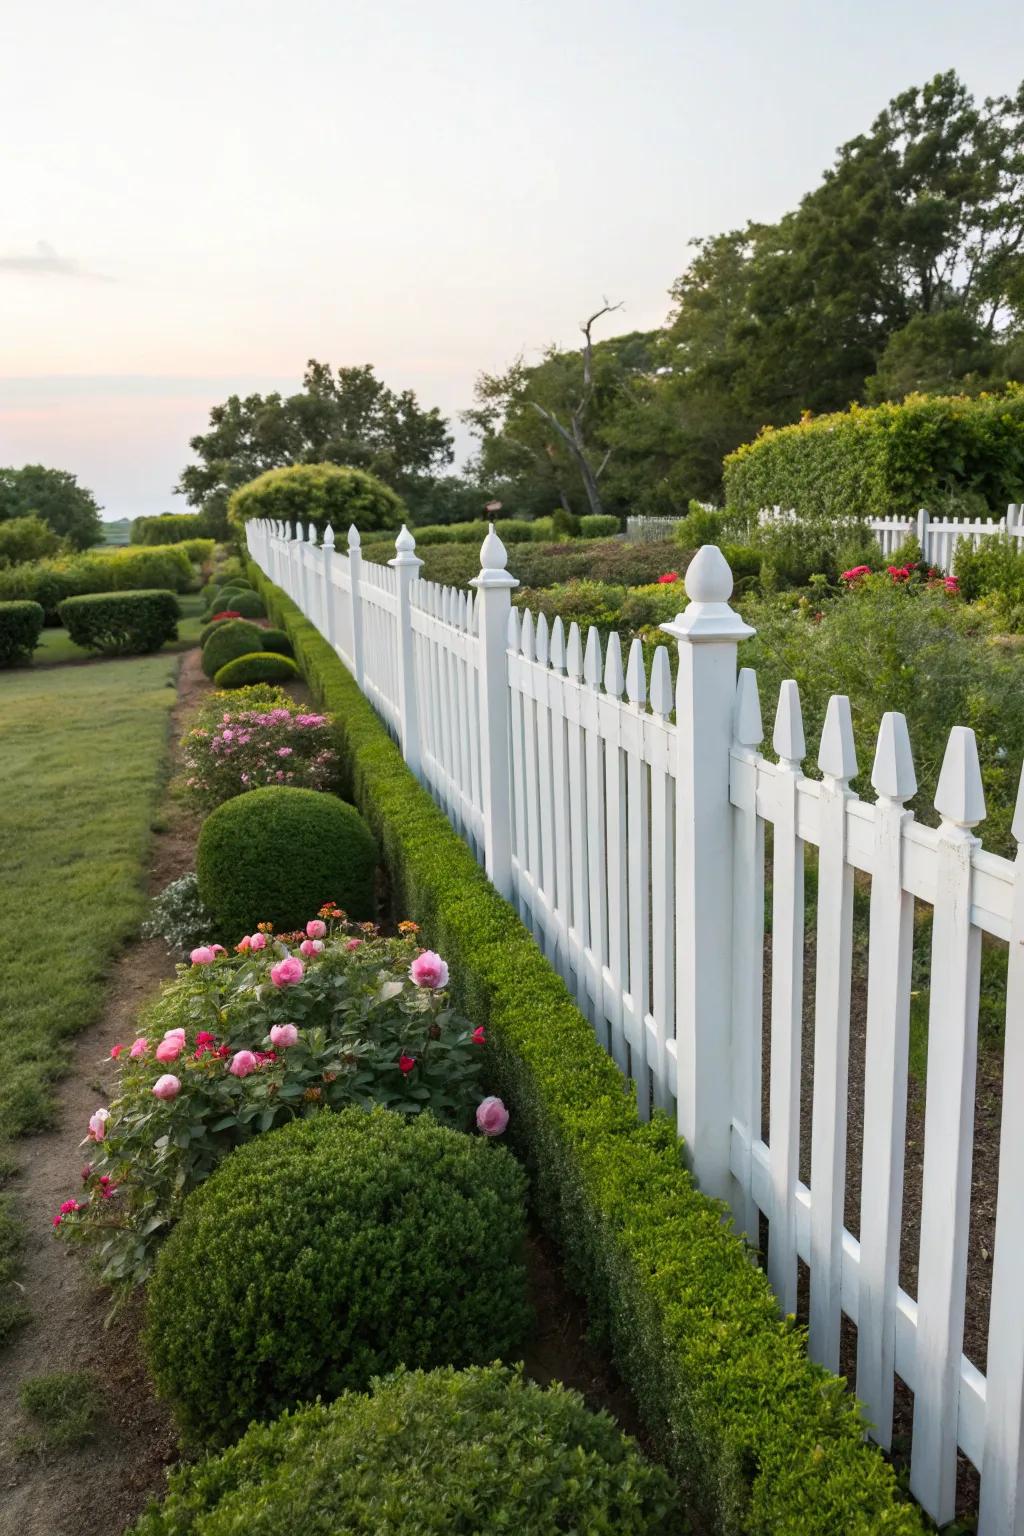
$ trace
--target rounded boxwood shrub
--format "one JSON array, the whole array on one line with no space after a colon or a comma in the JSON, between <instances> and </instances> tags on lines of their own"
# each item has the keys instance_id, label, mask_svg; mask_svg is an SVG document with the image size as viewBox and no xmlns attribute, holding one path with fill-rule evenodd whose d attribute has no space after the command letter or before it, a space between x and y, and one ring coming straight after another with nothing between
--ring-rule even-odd
<instances>
[{"instance_id":1,"label":"rounded boxwood shrub","mask_svg":"<svg viewBox=\"0 0 1024 1536\"><path fill-rule=\"evenodd\" d=\"M35 601L0 601L0 668L29 660L38 643L43 626L45 615L43 607Z\"/></svg>"},{"instance_id":2,"label":"rounded boxwood shrub","mask_svg":"<svg viewBox=\"0 0 1024 1536\"><path fill-rule=\"evenodd\" d=\"M224 621L211 633L203 644L201 662L205 674L212 679L221 668L237 657L262 649L262 629L246 619Z\"/></svg>"},{"instance_id":3,"label":"rounded boxwood shrub","mask_svg":"<svg viewBox=\"0 0 1024 1536\"><path fill-rule=\"evenodd\" d=\"M289 657L269 651L242 654L218 670L214 678L215 686L224 689L246 686L260 682L285 682L298 679L301 675L295 662Z\"/></svg>"},{"instance_id":4,"label":"rounded boxwood shrub","mask_svg":"<svg viewBox=\"0 0 1024 1536\"><path fill-rule=\"evenodd\" d=\"M157 650L167 641L176 639L180 611L177 598L173 592L160 589L89 594L67 598L59 604L58 615L73 641L80 646L107 654L144 654Z\"/></svg>"},{"instance_id":5,"label":"rounded boxwood shrub","mask_svg":"<svg viewBox=\"0 0 1024 1536\"><path fill-rule=\"evenodd\" d=\"M246 618L263 618L266 613L264 602L258 594L248 588L229 588L227 595L230 607Z\"/></svg>"},{"instance_id":6,"label":"rounded boxwood shrub","mask_svg":"<svg viewBox=\"0 0 1024 1536\"><path fill-rule=\"evenodd\" d=\"M200 649L204 646L209 638L220 625L230 620L226 617L212 619L206 623L200 633L199 642ZM234 611L230 611L230 617L241 617Z\"/></svg>"},{"instance_id":7,"label":"rounded boxwood shrub","mask_svg":"<svg viewBox=\"0 0 1024 1536\"><path fill-rule=\"evenodd\" d=\"M251 518L280 519L291 524L301 522L305 531L310 520L321 530L330 522L335 530L346 529L353 522L360 532L397 529L406 515L404 504L397 494L380 479L361 469L327 463L297 465L272 469L234 491L228 502L228 520L240 528Z\"/></svg>"},{"instance_id":8,"label":"rounded boxwood shrub","mask_svg":"<svg viewBox=\"0 0 1024 1536\"><path fill-rule=\"evenodd\" d=\"M264 650L273 652L279 655L290 656L294 654L292 643L286 631L278 628L270 627L262 629Z\"/></svg>"},{"instance_id":9,"label":"rounded boxwood shrub","mask_svg":"<svg viewBox=\"0 0 1024 1536\"><path fill-rule=\"evenodd\" d=\"M306 1536L441 1536L476 1536L481 1531L522 1532L526 1536L555 1536L569 1531L594 1536L667 1536L684 1528L674 1489L664 1470L651 1464L606 1412L591 1413L578 1393L555 1383L545 1389L503 1366L404 1372L374 1384L372 1394L347 1393L331 1404L318 1404L284 1415L271 1425L253 1425L237 1444L217 1458L175 1471L163 1506L152 1506L135 1527L133 1536L223 1536L243 1531L249 1536L275 1536L290 1530Z\"/></svg>"},{"instance_id":10,"label":"rounded boxwood shrub","mask_svg":"<svg viewBox=\"0 0 1024 1536\"><path fill-rule=\"evenodd\" d=\"M335 901L355 920L373 917L373 891L377 852L371 832L354 807L331 795L311 790L273 785L248 792L219 806L202 824L198 843L197 868L200 894L217 925L217 940L232 945L262 922L271 922L277 931L294 932L327 901Z\"/></svg>"},{"instance_id":11,"label":"rounded boxwood shrub","mask_svg":"<svg viewBox=\"0 0 1024 1536\"><path fill-rule=\"evenodd\" d=\"M392 1110L353 1108L296 1120L239 1148L185 1202L182 1217L158 1256L148 1295L146 1350L158 1389L170 1402L189 1442L228 1444L254 1419L268 1419L295 1403L366 1388L374 1377L404 1364L414 1367L481 1363L520 1350L532 1315L526 1297L524 1171L505 1148L441 1125L427 1114L410 1120Z\"/></svg>"}]
</instances>

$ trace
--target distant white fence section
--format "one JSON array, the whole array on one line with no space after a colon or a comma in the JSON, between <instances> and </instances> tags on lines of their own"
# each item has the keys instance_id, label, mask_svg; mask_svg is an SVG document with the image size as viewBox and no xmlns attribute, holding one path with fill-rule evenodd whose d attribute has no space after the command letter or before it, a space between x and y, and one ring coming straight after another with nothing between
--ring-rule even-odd
<instances>
[{"instance_id":1,"label":"distant white fence section","mask_svg":"<svg viewBox=\"0 0 1024 1536\"><path fill-rule=\"evenodd\" d=\"M342 553L332 535L251 521L246 531L251 556L327 637L401 744L404 755L527 923L623 1072L635 1080L641 1116L656 1106L674 1115L702 1189L729 1202L738 1228L757 1240L759 1215L768 1217L768 1274L784 1312L796 1308L798 1259L810 1267L810 1353L836 1370L843 1314L857 1326L856 1388L882 1446L891 1443L895 1373L914 1391L911 1489L940 1525L953 1518L958 1446L982 1473L981 1536L1024 1534L1024 1118L1018 1102L1024 1078L1024 854L1011 861L985 852L974 832L986 815L974 733L960 726L951 731L936 795L937 829L918 824L906 806L917 785L904 716L884 716L869 778L878 799L865 803L849 787L858 770L847 698L832 698L816 759L821 779L804 775L806 748L796 683L783 683L771 736L777 762L764 758L757 678L746 668L737 676L737 644L750 631L730 605L732 574L717 547L703 547L686 572L687 609L663 629L679 651L675 690L664 646L647 669L639 640L624 657L619 639L512 610L505 549L491 530L471 594L421 581L413 538L403 529L388 568L362 563L355 529ZM977 1045L980 947L986 932L1009 944L1005 1079L986 1375L963 1355ZM918 1296L899 1287L914 900L934 909ZM854 877L871 878L860 1239L844 1227ZM805 938L804 847L818 848L810 1186L799 1179ZM762 1127L762 1018L770 1011L769 1138ZM771 965L765 965L766 828L771 827ZM1024 843L1024 788L1012 830Z\"/></svg>"},{"instance_id":2,"label":"distant white fence section","mask_svg":"<svg viewBox=\"0 0 1024 1536\"><path fill-rule=\"evenodd\" d=\"M956 550L960 541L968 541L975 550L983 539L1002 535L1024 542L1024 507L1018 504L1010 504L1004 517L983 519L935 518L925 509L920 509L916 518L868 519L867 526L878 538L883 555L887 557L893 553L909 538L915 537L920 545L924 562L945 574L954 574ZM776 507L760 509L758 520L761 526L798 521L797 510Z\"/></svg>"}]
</instances>

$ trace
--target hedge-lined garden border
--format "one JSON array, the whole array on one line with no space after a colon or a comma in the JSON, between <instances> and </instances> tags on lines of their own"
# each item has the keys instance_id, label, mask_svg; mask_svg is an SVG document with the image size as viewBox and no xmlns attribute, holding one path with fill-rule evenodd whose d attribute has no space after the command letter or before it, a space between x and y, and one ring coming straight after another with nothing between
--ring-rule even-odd
<instances>
[{"instance_id":1,"label":"hedge-lined garden border","mask_svg":"<svg viewBox=\"0 0 1024 1536\"><path fill-rule=\"evenodd\" d=\"M683 1164L675 1128L662 1116L643 1126L617 1068L511 908L494 890L470 851L406 767L397 747L333 650L285 594L251 565L250 573L294 645L296 657L321 706L333 713L348 790L378 838L400 910L416 919L449 963L458 1005L477 1023L487 1025L495 1085L510 1106L516 1146L530 1169L539 1218L562 1250L569 1281L586 1298L592 1327L631 1388L656 1449L716 1533L791 1533L795 1536L921 1536L920 1512L899 1493L894 1473L877 1449L864 1442L861 1412L842 1381L808 1360L802 1331L779 1317L768 1283L724 1218L724 1208L699 1193Z\"/></svg>"}]
</instances>

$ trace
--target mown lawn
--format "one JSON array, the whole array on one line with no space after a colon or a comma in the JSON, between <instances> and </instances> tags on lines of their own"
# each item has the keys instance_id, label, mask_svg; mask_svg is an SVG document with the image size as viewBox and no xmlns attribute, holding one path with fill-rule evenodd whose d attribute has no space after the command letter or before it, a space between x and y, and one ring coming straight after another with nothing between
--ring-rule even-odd
<instances>
[{"instance_id":1,"label":"mown lawn","mask_svg":"<svg viewBox=\"0 0 1024 1536\"><path fill-rule=\"evenodd\" d=\"M69 1038L93 1022L103 1002L103 982L115 949L136 927L143 905L141 875L167 750L169 713L175 699L176 660L166 654L86 665L0 674L0 930L4 935L0 971L0 1140L51 1124L55 1110L51 1084L66 1066Z\"/></svg>"},{"instance_id":2,"label":"mown lawn","mask_svg":"<svg viewBox=\"0 0 1024 1536\"><path fill-rule=\"evenodd\" d=\"M96 653L88 651L74 643L64 628L48 628L43 630L39 644L34 653L32 665L38 666L77 661L97 661ZM197 594L189 594L179 597L182 614L178 627L178 640L167 643L161 650L166 653L190 648L198 643L199 634L203 626L202 612L204 607Z\"/></svg>"}]
</instances>

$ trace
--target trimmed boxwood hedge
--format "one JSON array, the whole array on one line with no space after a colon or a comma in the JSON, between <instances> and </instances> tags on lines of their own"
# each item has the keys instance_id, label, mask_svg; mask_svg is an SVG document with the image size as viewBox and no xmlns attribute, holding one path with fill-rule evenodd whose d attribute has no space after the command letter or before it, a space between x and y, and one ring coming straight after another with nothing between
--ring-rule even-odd
<instances>
[{"instance_id":1,"label":"trimmed boxwood hedge","mask_svg":"<svg viewBox=\"0 0 1024 1536\"><path fill-rule=\"evenodd\" d=\"M202 823L197 850L197 872L200 897L212 917L218 942L234 945L261 922L270 922L277 931L294 932L325 903L335 901L356 921L374 917L374 880L378 853L371 833L355 808L331 794L285 785L271 785L252 790L220 805Z\"/></svg>"},{"instance_id":2,"label":"trimmed boxwood hedge","mask_svg":"<svg viewBox=\"0 0 1024 1536\"><path fill-rule=\"evenodd\" d=\"M531 1320L524 1266L526 1175L507 1149L422 1117L357 1107L293 1121L240 1147L185 1201L182 1217L159 1253L147 1297L146 1351L159 1390L171 1403L189 1442L227 1445L254 1419L268 1419L297 1403L367 1388L373 1378L399 1367L483 1364L499 1356L518 1357Z\"/></svg>"},{"instance_id":3,"label":"trimmed boxwood hedge","mask_svg":"<svg viewBox=\"0 0 1024 1536\"><path fill-rule=\"evenodd\" d=\"M163 1506L152 1506L133 1529L135 1536L224 1536L233 1531L251 1536L341 1536L474 1536L480 1532L518 1532L525 1536L675 1536L683 1527L669 1481L619 1429L607 1413L590 1413L579 1394L556 1383L544 1389L506 1367L493 1366L401 1373L375 1385L371 1396L348 1393L330 1405L318 1404L281 1416L272 1426L253 1425L240 1442L218 1458L175 1471Z\"/></svg>"},{"instance_id":4,"label":"trimmed boxwood hedge","mask_svg":"<svg viewBox=\"0 0 1024 1536\"><path fill-rule=\"evenodd\" d=\"M289 657L293 656L293 649L291 641L287 633L284 629L273 627L262 628L262 645L264 650L279 655Z\"/></svg>"},{"instance_id":5,"label":"trimmed boxwood hedge","mask_svg":"<svg viewBox=\"0 0 1024 1536\"><path fill-rule=\"evenodd\" d=\"M268 651L248 652L228 662L215 673L214 681L217 688L230 689L254 684L293 681L301 675L294 660L285 655Z\"/></svg>"},{"instance_id":6,"label":"trimmed boxwood hedge","mask_svg":"<svg viewBox=\"0 0 1024 1536\"><path fill-rule=\"evenodd\" d=\"M221 668L238 657L262 650L262 628L245 618L224 621L212 631L202 645L201 664L205 675L212 679Z\"/></svg>"},{"instance_id":7,"label":"trimmed boxwood hedge","mask_svg":"<svg viewBox=\"0 0 1024 1536\"><path fill-rule=\"evenodd\" d=\"M207 641L217 628L224 623L229 622L229 618L215 618L206 623L200 633L199 640L199 646L201 650L204 647ZM233 612L232 617L236 616Z\"/></svg>"},{"instance_id":8,"label":"trimmed boxwood hedge","mask_svg":"<svg viewBox=\"0 0 1024 1536\"><path fill-rule=\"evenodd\" d=\"M45 617L43 606L33 601L0 602L0 668L29 660L38 643Z\"/></svg>"},{"instance_id":9,"label":"trimmed boxwood hedge","mask_svg":"<svg viewBox=\"0 0 1024 1536\"><path fill-rule=\"evenodd\" d=\"M640 1408L650 1438L718 1536L837 1536L923 1536L921 1513L901 1496L895 1476L878 1449L865 1442L863 1414L841 1380L808 1360L803 1332L780 1317L767 1281L729 1225L724 1208L698 1191L686 1169L674 1126L662 1115L643 1125L618 1069L514 912L497 893L443 813L409 772L397 747L337 655L296 606L249 563L275 619L285 624L319 705L334 714L337 744L353 798L377 836L394 888L397 909L415 918L450 965L454 995L467 1015L486 1025L493 1082L512 1110L511 1132L532 1172L538 1214L563 1251L569 1279L586 1298L592 1329L607 1343Z\"/></svg>"},{"instance_id":10,"label":"trimmed boxwood hedge","mask_svg":"<svg viewBox=\"0 0 1024 1536\"><path fill-rule=\"evenodd\" d=\"M158 650L166 641L177 639L177 625L180 613L177 597L172 592L156 590L90 594L66 599L59 605L58 614L73 641L81 646L108 654L143 654Z\"/></svg>"}]
</instances>

